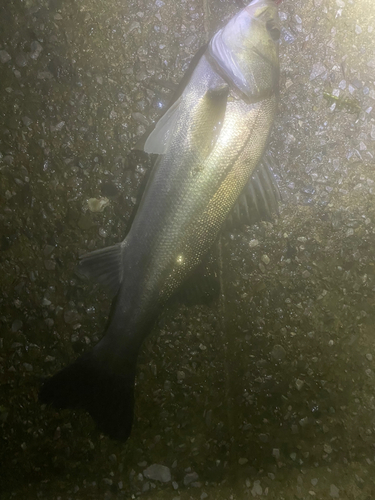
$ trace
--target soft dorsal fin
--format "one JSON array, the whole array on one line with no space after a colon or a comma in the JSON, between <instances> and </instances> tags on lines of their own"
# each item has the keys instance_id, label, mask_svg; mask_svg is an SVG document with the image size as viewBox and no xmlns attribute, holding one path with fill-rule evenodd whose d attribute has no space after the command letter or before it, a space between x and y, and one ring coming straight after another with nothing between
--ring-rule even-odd
<instances>
[{"instance_id":1,"label":"soft dorsal fin","mask_svg":"<svg viewBox=\"0 0 375 500\"><path fill-rule=\"evenodd\" d=\"M241 225L251 225L262 220L270 220L273 213L278 213L278 205L281 198L280 192L272 170L273 158L269 155L265 155L254 171L252 175L238 199L229 216L227 222L227 227L231 227Z\"/></svg>"}]
</instances>

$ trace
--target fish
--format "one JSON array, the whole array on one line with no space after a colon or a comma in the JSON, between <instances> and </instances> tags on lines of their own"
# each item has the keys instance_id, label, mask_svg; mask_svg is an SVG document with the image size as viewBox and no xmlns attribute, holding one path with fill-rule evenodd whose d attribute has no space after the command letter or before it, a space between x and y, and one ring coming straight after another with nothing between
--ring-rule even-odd
<instances>
[{"instance_id":1,"label":"fish","mask_svg":"<svg viewBox=\"0 0 375 500\"><path fill-rule=\"evenodd\" d=\"M157 156L130 228L123 242L84 255L79 262L80 272L107 286L112 292L114 297L106 331L99 343L71 364L43 382L39 394L40 402L59 408L84 409L96 422L99 431L118 441L126 441L130 435L133 421L137 357L143 341L150 333L156 320L165 306L179 291L204 261L229 217L243 213L271 212L277 205L277 190L264 156L277 109L279 72L278 40L280 34L277 5L274 0L255 0L240 11L216 33L196 60L186 85L144 141L143 151Z\"/></svg>"}]
</instances>

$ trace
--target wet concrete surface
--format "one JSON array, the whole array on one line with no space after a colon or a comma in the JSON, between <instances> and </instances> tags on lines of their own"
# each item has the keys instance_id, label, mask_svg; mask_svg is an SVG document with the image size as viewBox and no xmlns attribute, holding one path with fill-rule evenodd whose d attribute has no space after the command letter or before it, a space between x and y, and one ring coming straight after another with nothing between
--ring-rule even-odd
<instances>
[{"instance_id":1,"label":"wet concrete surface","mask_svg":"<svg viewBox=\"0 0 375 500\"><path fill-rule=\"evenodd\" d=\"M95 1L69 2L28 0L0 7L0 212L0 422L1 498L47 498L242 499L266 496L271 499L375 499L375 336L374 332L375 164L375 8L371 1L329 0L283 1L280 7L282 34L280 49L280 107L270 147L277 166L275 170L284 197L276 220L222 234L220 244L222 298L209 306L172 305L164 312L142 350L138 368L135 423L130 440L122 445L100 435L89 417L83 413L41 407L36 399L41 381L94 345L103 333L111 301L101 288L83 280L74 272L79 254L123 240L141 182L151 163L146 157L129 151L166 104L195 51L239 8L240 1ZM87 203L90 198L106 198L102 212Z\"/></svg>"}]
</instances>

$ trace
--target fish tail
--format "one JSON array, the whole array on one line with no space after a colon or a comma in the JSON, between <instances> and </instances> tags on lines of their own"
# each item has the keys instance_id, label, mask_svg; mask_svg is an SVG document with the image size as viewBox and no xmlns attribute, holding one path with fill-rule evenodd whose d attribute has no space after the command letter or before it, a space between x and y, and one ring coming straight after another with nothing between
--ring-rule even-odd
<instances>
[{"instance_id":1,"label":"fish tail","mask_svg":"<svg viewBox=\"0 0 375 500\"><path fill-rule=\"evenodd\" d=\"M40 402L44 404L50 404L58 409L72 408L86 410L95 421L99 430L113 439L121 441L126 441L130 434L133 421L134 399L134 386L136 371L136 362L137 352L127 353L126 359L118 357L118 350L113 349L114 346L102 341L91 351L83 355L72 364L45 381L42 386L39 395Z\"/></svg>"}]
</instances>

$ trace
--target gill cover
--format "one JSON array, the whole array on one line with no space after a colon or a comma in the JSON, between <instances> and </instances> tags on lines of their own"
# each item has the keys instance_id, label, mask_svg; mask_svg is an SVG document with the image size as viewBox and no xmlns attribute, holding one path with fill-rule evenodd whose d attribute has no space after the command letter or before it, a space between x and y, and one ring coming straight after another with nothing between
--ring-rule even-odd
<instances>
[{"instance_id":1,"label":"gill cover","mask_svg":"<svg viewBox=\"0 0 375 500\"><path fill-rule=\"evenodd\" d=\"M278 41L280 34L278 12L277 6L273 0L255 0L234 17L212 39L208 48L208 56L212 65L230 86L247 102L256 102L269 96L278 90L279 69L278 58Z\"/></svg>"}]
</instances>

